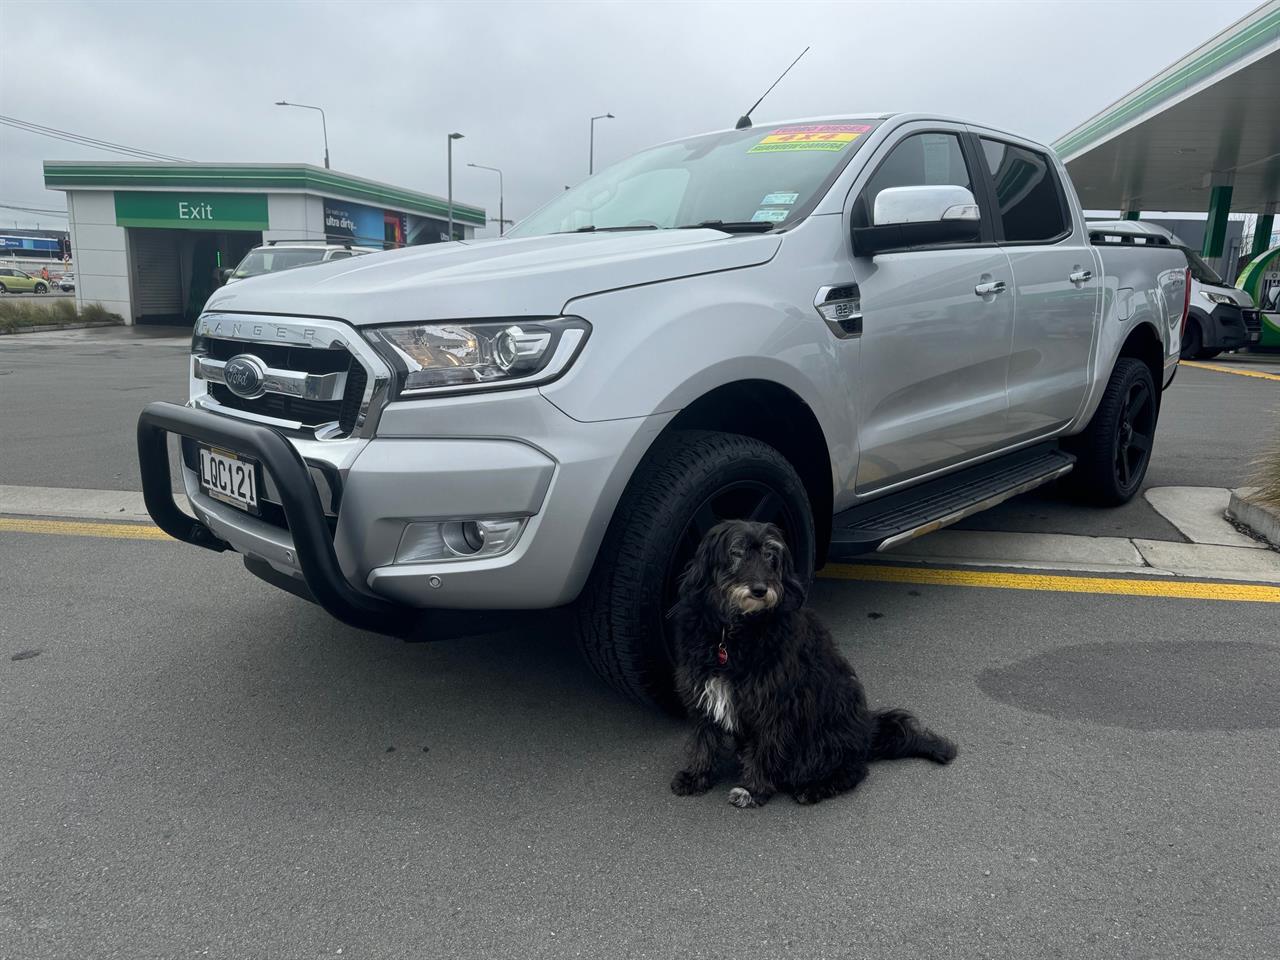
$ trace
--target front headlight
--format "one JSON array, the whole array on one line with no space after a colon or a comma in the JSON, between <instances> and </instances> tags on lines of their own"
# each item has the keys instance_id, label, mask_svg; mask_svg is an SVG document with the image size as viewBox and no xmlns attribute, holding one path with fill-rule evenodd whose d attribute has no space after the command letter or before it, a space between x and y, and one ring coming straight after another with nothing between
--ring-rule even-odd
<instances>
[{"instance_id":1,"label":"front headlight","mask_svg":"<svg viewBox=\"0 0 1280 960\"><path fill-rule=\"evenodd\" d=\"M577 355L590 332L590 324L579 318L565 317L539 320L506 320L397 325L366 329L365 336L398 373L399 396L452 393L479 389L523 386L544 383L562 374Z\"/></svg>"},{"instance_id":2,"label":"front headlight","mask_svg":"<svg viewBox=\"0 0 1280 960\"><path fill-rule=\"evenodd\" d=\"M1210 302L1216 304L1222 304L1235 305L1235 301L1231 297L1224 295L1201 290L1201 295Z\"/></svg>"}]
</instances>

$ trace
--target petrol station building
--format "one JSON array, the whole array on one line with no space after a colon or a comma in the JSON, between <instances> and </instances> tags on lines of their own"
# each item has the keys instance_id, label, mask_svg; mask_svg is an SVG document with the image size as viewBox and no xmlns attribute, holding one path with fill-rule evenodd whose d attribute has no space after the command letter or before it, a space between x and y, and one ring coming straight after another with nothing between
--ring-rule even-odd
<instances>
[{"instance_id":1,"label":"petrol station building","mask_svg":"<svg viewBox=\"0 0 1280 960\"><path fill-rule=\"evenodd\" d=\"M236 164L45 161L45 186L66 192L78 307L97 302L133 323L190 323L219 281L219 270L234 266L254 246L268 241L325 240L386 249L448 240L448 202L442 198L307 164ZM454 239L468 239L487 222L484 209L454 201Z\"/></svg>"}]
</instances>

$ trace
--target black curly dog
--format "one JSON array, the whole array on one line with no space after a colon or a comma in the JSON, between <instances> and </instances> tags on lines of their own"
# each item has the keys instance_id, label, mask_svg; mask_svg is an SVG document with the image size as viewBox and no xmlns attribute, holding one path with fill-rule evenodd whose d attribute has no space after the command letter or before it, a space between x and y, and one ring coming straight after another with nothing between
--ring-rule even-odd
<instances>
[{"instance_id":1,"label":"black curly dog","mask_svg":"<svg viewBox=\"0 0 1280 960\"><path fill-rule=\"evenodd\" d=\"M677 795L705 794L717 781L731 752L736 753L742 780L729 793L730 803L743 808L761 806L777 791L789 792L799 803L814 803L853 789L866 777L870 761L919 756L945 765L958 754L954 743L922 727L910 713L901 710L869 711L861 682L815 614L802 606L806 595L780 530L771 525L729 520L708 531L681 580L680 598L672 611L675 626L678 691L697 725L690 744L688 767L676 774L670 786Z\"/></svg>"}]
</instances>

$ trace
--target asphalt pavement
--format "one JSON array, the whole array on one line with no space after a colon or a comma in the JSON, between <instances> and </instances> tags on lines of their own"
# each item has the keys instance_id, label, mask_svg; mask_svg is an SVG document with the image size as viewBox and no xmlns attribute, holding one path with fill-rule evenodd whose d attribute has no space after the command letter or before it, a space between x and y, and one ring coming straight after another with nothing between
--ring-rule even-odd
<instances>
[{"instance_id":1,"label":"asphalt pavement","mask_svg":"<svg viewBox=\"0 0 1280 960\"><path fill-rule=\"evenodd\" d=\"M587 672L560 622L468 640L409 645L349 629L249 576L235 558L131 534L53 535L0 528L0 958L280 957L459 958L537 957L1062 958L1274 958L1280 936L1280 640L1275 629L1280 589L1247 601L1202 582L1203 600L1177 596L1179 580L1156 578L1164 596L1126 595L1152 579L1109 580L1080 593L1051 578L819 579L810 598L862 675L874 706L907 706L960 744L960 758L944 769L919 760L878 765L856 793L810 808L780 796L760 811L739 811L726 803L728 783L702 798L674 798L666 785L681 761L686 725L620 701ZM131 428L142 402L185 392L185 345L86 330L80 339L0 338L0 483L136 491ZM1166 397L1150 484L1224 486L1244 482L1269 410L1275 424L1280 382L1185 367ZM995 529L1188 539L1143 498L1108 514L1042 496L1006 504Z\"/></svg>"}]
</instances>

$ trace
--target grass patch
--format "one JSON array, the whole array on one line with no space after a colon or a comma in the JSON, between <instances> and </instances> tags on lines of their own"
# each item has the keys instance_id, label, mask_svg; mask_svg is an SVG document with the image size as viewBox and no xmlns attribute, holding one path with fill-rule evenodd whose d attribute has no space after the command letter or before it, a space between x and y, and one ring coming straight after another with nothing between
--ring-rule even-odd
<instances>
[{"instance_id":1,"label":"grass patch","mask_svg":"<svg viewBox=\"0 0 1280 960\"><path fill-rule=\"evenodd\" d=\"M1280 440L1277 440L1268 453L1263 456L1256 464L1256 476L1255 481L1259 488L1258 493L1252 498L1267 504L1273 507L1280 508Z\"/></svg>"},{"instance_id":2,"label":"grass patch","mask_svg":"<svg viewBox=\"0 0 1280 960\"><path fill-rule=\"evenodd\" d=\"M27 327L82 322L106 322L120 324L124 322L121 316L107 310L99 304L88 304L78 314L73 300L68 298L42 302L6 298L0 300L0 332L13 332Z\"/></svg>"}]
</instances>

